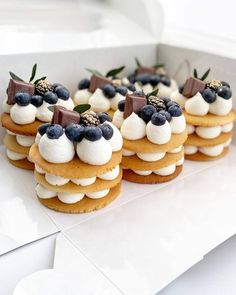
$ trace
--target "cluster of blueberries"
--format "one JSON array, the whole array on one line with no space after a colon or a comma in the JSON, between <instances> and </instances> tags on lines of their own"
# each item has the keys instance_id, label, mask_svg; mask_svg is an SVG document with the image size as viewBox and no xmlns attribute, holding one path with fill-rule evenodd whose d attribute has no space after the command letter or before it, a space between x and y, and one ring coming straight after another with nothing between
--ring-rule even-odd
<instances>
[{"instance_id":1,"label":"cluster of blueberries","mask_svg":"<svg viewBox=\"0 0 236 295\"><path fill-rule=\"evenodd\" d=\"M160 74L151 75L146 73L142 74L135 75L137 74L134 73L130 75L129 74L128 78L131 84L132 83L139 82L143 85L145 85L149 83L154 87L158 85L158 83L160 83L164 84L164 85L169 87L171 85L171 81L169 77L165 75L158 75Z\"/></svg>"},{"instance_id":2,"label":"cluster of blueberries","mask_svg":"<svg viewBox=\"0 0 236 295\"><path fill-rule=\"evenodd\" d=\"M37 91L36 90L36 94L31 96L31 95L27 93L21 92L16 93L14 97L15 103L21 106L26 106L30 104L30 103L34 105L35 107L39 107L43 104L43 100L44 101L50 104L56 104L59 98L64 100L68 100L70 96L70 94L67 88L58 83L56 83L52 85L53 89L52 91L48 91L46 92L42 95L37 93Z\"/></svg>"},{"instance_id":3,"label":"cluster of blueberries","mask_svg":"<svg viewBox=\"0 0 236 295\"><path fill-rule=\"evenodd\" d=\"M128 90L132 91L132 92L136 90L135 86L132 84L130 84L126 86L119 86L117 87L110 84L106 84L102 89L104 96L108 98L108 99L112 99L116 94L117 93L119 93L124 96L127 94ZM78 87L79 90L86 89L88 89L90 85L90 80L88 79L84 79L80 81Z\"/></svg>"},{"instance_id":4,"label":"cluster of blueberries","mask_svg":"<svg viewBox=\"0 0 236 295\"><path fill-rule=\"evenodd\" d=\"M171 99L163 97L162 98L156 97L157 101L161 102L162 107L161 108L159 103L158 107L153 106L155 105L149 104L148 98L147 101L147 105L143 106L140 110L138 114L145 122L147 124L150 120L154 125L159 126L164 125L166 121L170 122L173 116L174 117L178 117L182 115L182 110L180 106L177 102L171 100ZM118 103L118 109L122 112L124 112L125 104L125 100L123 100ZM139 91L135 91L134 94L137 95L143 96L143 93Z\"/></svg>"},{"instance_id":5,"label":"cluster of blueberries","mask_svg":"<svg viewBox=\"0 0 236 295\"><path fill-rule=\"evenodd\" d=\"M46 133L48 138L51 139L57 139L62 136L64 132L68 139L74 142L79 142L84 138L85 138L90 141L95 141L99 140L102 136L107 140L111 139L113 135L113 129L109 124L103 123L106 121L111 121L111 118L105 113L101 112L97 114L99 119L100 123L99 125L92 125L86 126L82 124L78 124L72 123L70 124L64 129L61 125L48 123L41 125L38 129L39 134L42 136Z\"/></svg>"}]
</instances>

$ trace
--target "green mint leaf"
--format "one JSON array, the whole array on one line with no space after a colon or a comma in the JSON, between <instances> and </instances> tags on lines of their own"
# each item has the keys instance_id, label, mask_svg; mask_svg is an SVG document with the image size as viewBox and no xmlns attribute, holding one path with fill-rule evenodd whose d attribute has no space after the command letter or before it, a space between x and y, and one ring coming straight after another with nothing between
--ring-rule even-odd
<instances>
[{"instance_id":1,"label":"green mint leaf","mask_svg":"<svg viewBox=\"0 0 236 295\"><path fill-rule=\"evenodd\" d=\"M9 72L10 75L13 80L21 81L23 82L25 81L12 72Z\"/></svg>"},{"instance_id":2,"label":"green mint leaf","mask_svg":"<svg viewBox=\"0 0 236 295\"><path fill-rule=\"evenodd\" d=\"M152 67L156 69L165 67L165 64L157 64L153 66Z\"/></svg>"},{"instance_id":3,"label":"green mint leaf","mask_svg":"<svg viewBox=\"0 0 236 295\"><path fill-rule=\"evenodd\" d=\"M121 67L113 69L107 72L106 77L114 77L124 70L125 66L121 66Z\"/></svg>"},{"instance_id":4,"label":"green mint leaf","mask_svg":"<svg viewBox=\"0 0 236 295\"><path fill-rule=\"evenodd\" d=\"M155 89L151 92L146 95L148 97L153 96L157 96L159 89L157 88Z\"/></svg>"},{"instance_id":5,"label":"green mint leaf","mask_svg":"<svg viewBox=\"0 0 236 295\"><path fill-rule=\"evenodd\" d=\"M200 80L204 81L207 77L209 74L211 70L210 67L203 75Z\"/></svg>"},{"instance_id":6,"label":"green mint leaf","mask_svg":"<svg viewBox=\"0 0 236 295\"><path fill-rule=\"evenodd\" d=\"M81 114L85 112L91 108L91 105L89 104L82 104L75 106L73 110Z\"/></svg>"},{"instance_id":7,"label":"green mint leaf","mask_svg":"<svg viewBox=\"0 0 236 295\"><path fill-rule=\"evenodd\" d=\"M85 70L92 74L100 76L103 76L103 74L98 71L94 69L85 68L87 69Z\"/></svg>"},{"instance_id":8,"label":"green mint leaf","mask_svg":"<svg viewBox=\"0 0 236 295\"><path fill-rule=\"evenodd\" d=\"M40 78L36 80L35 80L34 84L36 85L39 81L47 79L46 78L46 76Z\"/></svg>"},{"instance_id":9,"label":"green mint leaf","mask_svg":"<svg viewBox=\"0 0 236 295\"><path fill-rule=\"evenodd\" d=\"M141 67L141 63L137 57L135 57L135 60L137 67Z\"/></svg>"},{"instance_id":10,"label":"green mint leaf","mask_svg":"<svg viewBox=\"0 0 236 295\"><path fill-rule=\"evenodd\" d=\"M49 106L48 108L51 112L55 112L54 111L55 106Z\"/></svg>"},{"instance_id":11,"label":"green mint leaf","mask_svg":"<svg viewBox=\"0 0 236 295\"><path fill-rule=\"evenodd\" d=\"M33 66L31 76L29 82L33 81L33 80L35 77L37 68L37 64L33 64L35 65Z\"/></svg>"},{"instance_id":12,"label":"green mint leaf","mask_svg":"<svg viewBox=\"0 0 236 295\"><path fill-rule=\"evenodd\" d=\"M198 74L196 69L194 68L193 74L194 78L198 79Z\"/></svg>"}]
</instances>

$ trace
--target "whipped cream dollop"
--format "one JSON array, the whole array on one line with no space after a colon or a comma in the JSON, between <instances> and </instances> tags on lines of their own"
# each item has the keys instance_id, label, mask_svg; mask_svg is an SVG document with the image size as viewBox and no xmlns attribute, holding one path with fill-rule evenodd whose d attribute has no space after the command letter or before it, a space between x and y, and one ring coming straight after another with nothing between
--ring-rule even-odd
<instances>
[{"instance_id":1,"label":"whipped cream dollop","mask_svg":"<svg viewBox=\"0 0 236 295\"><path fill-rule=\"evenodd\" d=\"M187 98L182 95L177 88L176 90L171 93L170 95L170 99L178 103L181 107L182 108L186 107L185 106L185 104L187 100Z\"/></svg>"},{"instance_id":2,"label":"whipped cream dollop","mask_svg":"<svg viewBox=\"0 0 236 295\"><path fill-rule=\"evenodd\" d=\"M26 106L21 106L17 104L15 104L11 107L10 112L10 116L13 122L20 125L29 124L33 122L34 122L37 111L37 109L34 105L30 104Z\"/></svg>"},{"instance_id":3,"label":"whipped cream dollop","mask_svg":"<svg viewBox=\"0 0 236 295\"><path fill-rule=\"evenodd\" d=\"M56 186L60 186L64 185L70 181L70 179L59 176L54 175L47 173L45 175L45 179L48 180L46 181L52 185Z\"/></svg>"},{"instance_id":4,"label":"whipped cream dollop","mask_svg":"<svg viewBox=\"0 0 236 295\"><path fill-rule=\"evenodd\" d=\"M199 151L204 154L208 156L217 156L221 154L223 152L224 146L223 144L219 144L219 145L208 147L199 147Z\"/></svg>"},{"instance_id":5,"label":"whipped cream dollop","mask_svg":"<svg viewBox=\"0 0 236 295\"><path fill-rule=\"evenodd\" d=\"M66 135L64 134L57 139L49 139L45 133L41 138L38 145L40 154L47 161L53 163L65 163L70 161L74 158L75 152L74 146L72 142L68 139Z\"/></svg>"},{"instance_id":6,"label":"whipped cream dollop","mask_svg":"<svg viewBox=\"0 0 236 295\"><path fill-rule=\"evenodd\" d=\"M96 112L105 112L109 110L110 108L110 103L109 99L108 99L104 96L103 91L99 88L98 87L94 93L93 93L89 99L89 104L91 105L91 109Z\"/></svg>"},{"instance_id":7,"label":"whipped cream dollop","mask_svg":"<svg viewBox=\"0 0 236 295\"><path fill-rule=\"evenodd\" d=\"M112 136L108 141L110 144L113 152L120 151L122 149L123 141L122 136L120 132L116 126L110 122L109 121L105 121L104 124L107 124L111 126L113 130L113 134Z\"/></svg>"},{"instance_id":8,"label":"whipped cream dollop","mask_svg":"<svg viewBox=\"0 0 236 295\"><path fill-rule=\"evenodd\" d=\"M150 121L149 121L146 128L147 136L148 140L155 144L164 144L168 142L171 138L171 129L170 125L167 120L164 125L159 126L155 125Z\"/></svg>"},{"instance_id":9,"label":"whipped cream dollop","mask_svg":"<svg viewBox=\"0 0 236 295\"><path fill-rule=\"evenodd\" d=\"M97 199L105 197L108 193L109 193L110 189L103 189L105 190L101 190L99 191L86 193L86 196L92 199Z\"/></svg>"},{"instance_id":10,"label":"whipped cream dollop","mask_svg":"<svg viewBox=\"0 0 236 295\"><path fill-rule=\"evenodd\" d=\"M124 112L122 112L118 109L117 109L114 114L113 117L112 122L116 127L120 129L124 121Z\"/></svg>"},{"instance_id":11,"label":"whipped cream dollop","mask_svg":"<svg viewBox=\"0 0 236 295\"><path fill-rule=\"evenodd\" d=\"M11 131L7 129L6 128L6 132L10 135L11 135L15 136L16 134Z\"/></svg>"},{"instance_id":12,"label":"whipped cream dollop","mask_svg":"<svg viewBox=\"0 0 236 295\"><path fill-rule=\"evenodd\" d=\"M189 155L197 153L198 149L196 146L189 145L185 145L184 148L184 153L187 155Z\"/></svg>"},{"instance_id":13,"label":"whipped cream dollop","mask_svg":"<svg viewBox=\"0 0 236 295\"><path fill-rule=\"evenodd\" d=\"M232 131L233 127L233 123L231 122L232 123L228 123L221 126L222 132L227 133L231 131Z\"/></svg>"},{"instance_id":14,"label":"whipped cream dollop","mask_svg":"<svg viewBox=\"0 0 236 295\"><path fill-rule=\"evenodd\" d=\"M133 112L132 114L125 119L121 127L121 133L124 138L130 140L137 140L142 138L145 137L146 133L146 124L137 114Z\"/></svg>"},{"instance_id":15,"label":"whipped cream dollop","mask_svg":"<svg viewBox=\"0 0 236 295\"><path fill-rule=\"evenodd\" d=\"M177 162L173 164L167 166L157 170L131 170L135 173L142 176L147 176L153 173L157 175L163 176L167 176L173 174L175 171L177 166L179 166L183 164L184 160L184 158L182 158L179 162L178 160L178 165L177 164Z\"/></svg>"},{"instance_id":16,"label":"whipped cream dollop","mask_svg":"<svg viewBox=\"0 0 236 295\"><path fill-rule=\"evenodd\" d=\"M57 103L56 105L64 107L68 110L73 110L74 108L74 103L73 101L70 97L66 100L64 100L59 98Z\"/></svg>"},{"instance_id":17,"label":"whipped cream dollop","mask_svg":"<svg viewBox=\"0 0 236 295\"><path fill-rule=\"evenodd\" d=\"M184 132L184 131L186 127L186 121L184 115L183 115L176 117L172 117L172 118L169 124L170 124L171 130L172 133L179 134L183 132Z\"/></svg>"},{"instance_id":18,"label":"whipped cream dollop","mask_svg":"<svg viewBox=\"0 0 236 295\"><path fill-rule=\"evenodd\" d=\"M62 202L67 204L71 204L76 203L80 201L84 198L85 194L83 193L72 193L60 192L56 195L58 195L58 199Z\"/></svg>"},{"instance_id":19,"label":"whipped cream dollop","mask_svg":"<svg viewBox=\"0 0 236 295\"><path fill-rule=\"evenodd\" d=\"M207 139L211 139L216 137L220 135L221 131L221 126L207 127L203 127L199 126L197 127L196 127L195 131L197 135L203 138Z\"/></svg>"},{"instance_id":20,"label":"whipped cream dollop","mask_svg":"<svg viewBox=\"0 0 236 295\"><path fill-rule=\"evenodd\" d=\"M217 95L217 98L214 102L210 104L209 109L210 113L221 116L227 115L231 110L232 108L232 98L228 99L225 99Z\"/></svg>"},{"instance_id":21,"label":"whipped cream dollop","mask_svg":"<svg viewBox=\"0 0 236 295\"><path fill-rule=\"evenodd\" d=\"M168 151L168 153L178 153L182 150L183 146L181 145L173 149Z\"/></svg>"},{"instance_id":22,"label":"whipped cream dollop","mask_svg":"<svg viewBox=\"0 0 236 295\"><path fill-rule=\"evenodd\" d=\"M193 134L195 131L195 127L193 125L187 124L186 127L188 135L189 134Z\"/></svg>"},{"instance_id":23,"label":"whipped cream dollop","mask_svg":"<svg viewBox=\"0 0 236 295\"><path fill-rule=\"evenodd\" d=\"M10 113L10 109L12 108L12 105L7 104L7 102L8 98L6 97L3 101L2 105L3 111L3 112L8 113Z\"/></svg>"},{"instance_id":24,"label":"whipped cream dollop","mask_svg":"<svg viewBox=\"0 0 236 295\"><path fill-rule=\"evenodd\" d=\"M36 164L35 165L35 170L40 174L45 174L45 172L41 167Z\"/></svg>"},{"instance_id":25,"label":"whipped cream dollop","mask_svg":"<svg viewBox=\"0 0 236 295\"><path fill-rule=\"evenodd\" d=\"M38 145L41 138L42 137L40 133L38 131L35 138L35 144Z\"/></svg>"},{"instance_id":26,"label":"whipped cream dollop","mask_svg":"<svg viewBox=\"0 0 236 295\"><path fill-rule=\"evenodd\" d=\"M112 180L118 177L120 170L119 165L118 165L110 171L104 173L99 175L98 177L101 179L106 180Z\"/></svg>"},{"instance_id":27,"label":"whipped cream dollop","mask_svg":"<svg viewBox=\"0 0 236 295\"><path fill-rule=\"evenodd\" d=\"M14 152L8 149L6 149L6 152L9 159L14 160L12 161L26 159L27 157L27 155Z\"/></svg>"},{"instance_id":28,"label":"whipped cream dollop","mask_svg":"<svg viewBox=\"0 0 236 295\"><path fill-rule=\"evenodd\" d=\"M92 185L94 182L95 184L96 178L97 177L91 177L89 178L77 178L71 179L72 182L77 185L85 186Z\"/></svg>"},{"instance_id":29,"label":"whipped cream dollop","mask_svg":"<svg viewBox=\"0 0 236 295\"><path fill-rule=\"evenodd\" d=\"M131 156L137 154L133 151L128 150L124 148L122 150L122 155L125 156Z\"/></svg>"},{"instance_id":30,"label":"whipped cream dollop","mask_svg":"<svg viewBox=\"0 0 236 295\"><path fill-rule=\"evenodd\" d=\"M80 89L82 90L77 90L74 96L74 101L76 105L83 104L87 104L89 101L90 96L91 98L92 93L87 90L89 89Z\"/></svg>"},{"instance_id":31,"label":"whipped cream dollop","mask_svg":"<svg viewBox=\"0 0 236 295\"><path fill-rule=\"evenodd\" d=\"M43 100L43 104L39 107L37 109L36 118L41 121L44 122L50 122L52 118L53 114L53 112L48 109L49 106L53 106L52 105L44 101Z\"/></svg>"},{"instance_id":32,"label":"whipped cream dollop","mask_svg":"<svg viewBox=\"0 0 236 295\"><path fill-rule=\"evenodd\" d=\"M110 100L110 108L115 111L116 110L118 109L118 104L122 99L123 101L125 97L119 93L117 92L113 98L111 99Z\"/></svg>"},{"instance_id":33,"label":"whipped cream dollop","mask_svg":"<svg viewBox=\"0 0 236 295\"><path fill-rule=\"evenodd\" d=\"M47 199L51 198L56 197L57 193L46 188L40 184L37 184L36 189L37 196L42 199Z\"/></svg>"},{"instance_id":34,"label":"whipped cream dollop","mask_svg":"<svg viewBox=\"0 0 236 295\"><path fill-rule=\"evenodd\" d=\"M185 109L189 114L203 116L207 114L209 110L210 106L209 105L203 98L201 94L201 93L198 92L197 94L192 97L188 99L187 100L185 104Z\"/></svg>"},{"instance_id":35,"label":"whipped cream dollop","mask_svg":"<svg viewBox=\"0 0 236 295\"><path fill-rule=\"evenodd\" d=\"M33 136L28 136L17 134L16 135L16 141L17 141L19 145L21 145L25 147L29 147L33 145L35 141L35 137Z\"/></svg>"},{"instance_id":36,"label":"whipped cream dollop","mask_svg":"<svg viewBox=\"0 0 236 295\"><path fill-rule=\"evenodd\" d=\"M157 161L163 158L164 158L164 157L166 153L164 152L159 153L155 152L157 153L137 153L138 158L139 158L144 161L148 162L152 162Z\"/></svg>"}]
</instances>

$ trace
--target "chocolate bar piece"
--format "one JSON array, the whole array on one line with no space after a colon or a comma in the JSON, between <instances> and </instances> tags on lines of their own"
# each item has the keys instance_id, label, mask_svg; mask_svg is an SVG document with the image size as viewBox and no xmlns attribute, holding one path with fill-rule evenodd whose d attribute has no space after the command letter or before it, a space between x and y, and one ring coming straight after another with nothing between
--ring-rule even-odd
<instances>
[{"instance_id":1,"label":"chocolate bar piece","mask_svg":"<svg viewBox=\"0 0 236 295\"><path fill-rule=\"evenodd\" d=\"M126 95L125 105L124 114L124 118L126 118L132 114L132 112L138 114L142 107L147 104L147 100L145 96L138 96L131 94L127 94L129 95Z\"/></svg>"},{"instance_id":2,"label":"chocolate bar piece","mask_svg":"<svg viewBox=\"0 0 236 295\"><path fill-rule=\"evenodd\" d=\"M68 126L69 124L74 123L79 124L80 120L80 114L77 112L68 110L63 107L59 106L55 106L54 109L54 111L51 123L54 124L58 124L62 126L64 128Z\"/></svg>"},{"instance_id":3,"label":"chocolate bar piece","mask_svg":"<svg viewBox=\"0 0 236 295\"><path fill-rule=\"evenodd\" d=\"M184 85L183 91L182 93L184 97L190 98L197 94L197 92L201 92L205 89L206 85L207 84L203 81L196 78L190 77L191 78L187 79Z\"/></svg>"},{"instance_id":4,"label":"chocolate bar piece","mask_svg":"<svg viewBox=\"0 0 236 295\"><path fill-rule=\"evenodd\" d=\"M19 92L23 92L27 93L31 95L34 95L35 91L35 85L33 84L24 82L11 79L10 79L8 87L8 92L7 90L8 96L7 103L8 105L12 105L15 103L14 98L15 94Z\"/></svg>"},{"instance_id":5,"label":"chocolate bar piece","mask_svg":"<svg viewBox=\"0 0 236 295\"><path fill-rule=\"evenodd\" d=\"M141 66L137 68L137 74L149 74L153 75L156 74L156 69L152 67Z\"/></svg>"},{"instance_id":6,"label":"chocolate bar piece","mask_svg":"<svg viewBox=\"0 0 236 295\"><path fill-rule=\"evenodd\" d=\"M107 84L112 84L111 80L108 79L108 78L97 75L92 75L91 79L90 80L89 92L94 93L97 88L101 88L105 86Z\"/></svg>"}]
</instances>

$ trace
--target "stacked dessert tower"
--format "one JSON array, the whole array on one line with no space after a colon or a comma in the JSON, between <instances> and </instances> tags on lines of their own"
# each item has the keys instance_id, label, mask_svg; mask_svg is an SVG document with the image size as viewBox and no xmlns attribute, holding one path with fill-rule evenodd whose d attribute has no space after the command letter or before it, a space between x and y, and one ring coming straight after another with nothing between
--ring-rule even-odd
<instances>
[{"instance_id":1,"label":"stacked dessert tower","mask_svg":"<svg viewBox=\"0 0 236 295\"><path fill-rule=\"evenodd\" d=\"M113 112L117 110L119 101L123 100L125 98L126 94L135 91L134 85L129 82L127 78L121 79L116 76L125 68L124 66L119 68L111 70L105 75L102 74L96 70L89 70L92 74L91 79L83 79L79 82L78 89L74 96L74 101L75 105L87 104L87 103L91 105L91 110L98 112L107 112L111 117L115 113Z\"/></svg>"},{"instance_id":2,"label":"stacked dessert tower","mask_svg":"<svg viewBox=\"0 0 236 295\"><path fill-rule=\"evenodd\" d=\"M122 155L122 138L118 129L112 124L109 116L104 113L97 114L91 111L80 114L74 111L69 111L61 107L55 106L51 124L40 125L36 139L36 143L30 148L30 156L35 165L35 178L37 182L36 191L40 202L46 206L57 211L71 213L81 213L99 209L105 206L111 202L119 195L121 186L122 172L120 166Z\"/></svg>"},{"instance_id":3,"label":"stacked dessert tower","mask_svg":"<svg viewBox=\"0 0 236 295\"><path fill-rule=\"evenodd\" d=\"M184 154L183 145L187 137L185 118L182 114L181 106L167 98L161 98L157 97L155 92L145 96L141 91L137 91L132 94L128 94L125 99L119 103L119 109L114 113L113 122L121 131L123 139L123 152L122 165L124 169L123 174L123 178L130 181L140 183L156 183L169 181L177 176L181 172L184 159Z\"/></svg>"},{"instance_id":4,"label":"stacked dessert tower","mask_svg":"<svg viewBox=\"0 0 236 295\"><path fill-rule=\"evenodd\" d=\"M52 118L52 112L47 108L50 106L57 105L61 105L69 109L73 109L74 105L68 90L65 87L58 83L52 84L46 81L46 77L36 80L34 83L32 82L35 76L37 66L34 65L29 83L25 82L13 73L10 73L13 79L10 79L7 91L7 97L3 102L3 110L4 112L1 117L2 124L6 129L7 133L4 139L4 143L7 149L7 156L9 161L16 166L25 169L33 170L34 166L29 157L28 156L30 148L34 142L38 127L44 122L49 122Z\"/></svg>"},{"instance_id":5,"label":"stacked dessert tower","mask_svg":"<svg viewBox=\"0 0 236 295\"><path fill-rule=\"evenodd\" d=\"M181 104L184 110L184 114L186 118L188 134L188 138L185 144L185 157L190 160L203 161L214 160L223 157L228 152L232 137L233 122L236 118L236 112L232 108L232 92L228 83L218 80L212 80L205 82L204 80L209 72L209 70L205 73L201 79L197 77L197 73L195 69L195 77L190 77L180 89L172 93L171 98Z\"/></svg>"}]
</instances>

